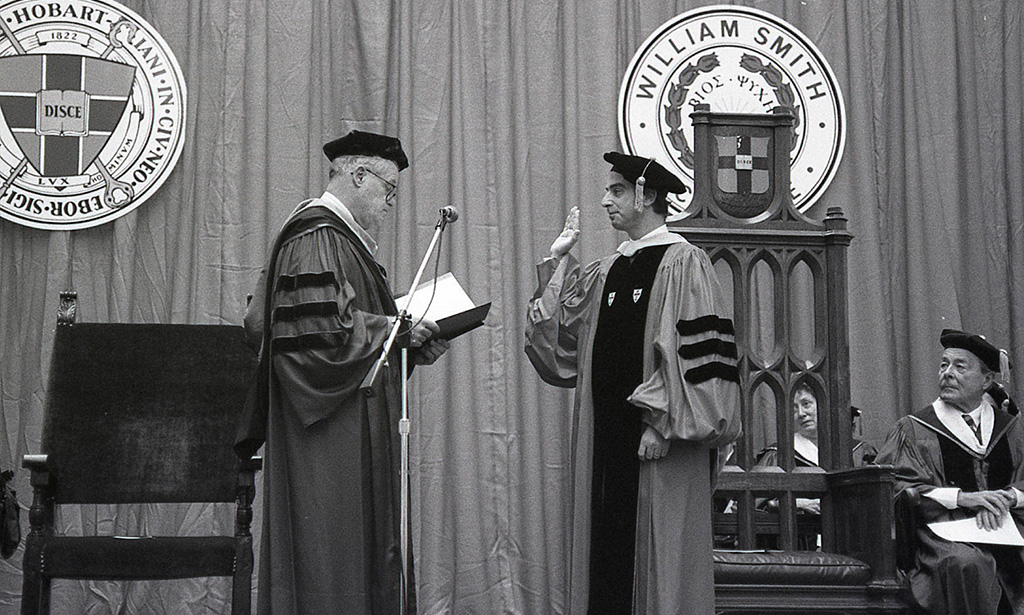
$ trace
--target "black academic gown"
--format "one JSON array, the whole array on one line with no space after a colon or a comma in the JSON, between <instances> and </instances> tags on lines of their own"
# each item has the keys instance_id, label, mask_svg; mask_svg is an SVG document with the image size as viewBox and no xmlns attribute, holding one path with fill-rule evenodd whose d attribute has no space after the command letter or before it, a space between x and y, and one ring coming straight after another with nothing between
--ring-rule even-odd
<instances>
[{"instance_id":1,"label":"black academic gown","mask_svg":"<svg viewBox=\"0 0 1024 615\"><path fill-rule=\"evenodd\" d=\"M984 455L974 453L941 423L932 405L899 420L880 449L876 463L895 466L897 492L913 487L924 493L935 487L958 487L966 492L1003 489L1011 486L1024 491L1024 427L1018 418L996 408L993 433ZM1013 605L1013 614L1024 615L1024 561L1021 548L950 542L936 536L925 524L930 522L974 516L965 510L951 511L926 497L921 497L917 522L918 529L915 566L907 575L914 602L927 613L934 615L996 615L1001 599ZM1017 508L1011 513L1019 529L1024 529L1024 509Z\"/></svg>"},{"instance_id":2,"label":"black academic gown","mask_svg":"<svg viewBox=\"0 0 1024 615\"><path fill-rule=\"evenodd\" d=\"M632 612L636 519L640 463L638 451L644 426L640 410L626 400L643 380L643 345L650 290L667 245L644 248L631 257L619 256L610 269L603 289L594 343L592 382L594 394L594 438L591 518L590 615L628 615Z\"/></svg>"},{"instance_id":3,"label":"black academic gown","mask_svg":"<svg viewBox=\"0 0 1024 615\"><path fill-rule=\"evenodd\" d=\"M643 334L642 383L629 395L628 402L639 410L642 421L672 441L667 457L640 463L635 538L633 614L638 615L711 615L714 611L714 582L712 577L711 480L708 449L731 443L739 434L739 390L733 332L715 271L706 253L673 234L666 249L652 283ZM538 266L539 286L527 309L526 352L541 378L552 385L577 388L571 418L571 530L566 555L569 562L567 615L585 615L589 606L592 477L596 396L592 386L594 378L595 338L608 272L619 257L617 253L583 268L570 254L559 261L548 259Z\"/></svg>"},{"instance_id":4,"label":"black academic gown","mask_svg":"<svg viewBox=\"0 0 1024 615\"><path fill-rule=\"evenodd\" d=\"M390 329L388 316L397 313L383 270L349 227L316 200L288 221L274 246L266 287L253 294L266 306L246 322L263 340L261 380L254 396L267 402L253 413L237 449L244 455L254 450L265 437L264 513L259 572L258 614L263 615L347 614L390 615L398 612L401 563L399 532L399 445L397 427L400 409L400 360L392 360L375 387L376 395L368 399L357 390L383 346Z\"/></svg>"}]
</instances>

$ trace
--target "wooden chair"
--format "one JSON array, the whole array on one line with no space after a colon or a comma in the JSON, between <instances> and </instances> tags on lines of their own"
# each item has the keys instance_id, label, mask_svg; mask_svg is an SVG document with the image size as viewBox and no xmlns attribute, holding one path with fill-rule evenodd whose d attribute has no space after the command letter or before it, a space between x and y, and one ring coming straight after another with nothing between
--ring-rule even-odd
<instances>
[{"instance_id":1,"label":"wooden chair","mask_svg":"<svg viewBox=\"0 0 1024 615\"><path fill-rule=\"evenodd\" d=\"M217 325L112 324L74 323L73 296L61 295L65 308L56 330L46 395L41 454L24 456L23 466L30 469L34 495L25 547L22 614L48 613L52 579L137 580L232 576L232 614L249 614L253 555L250 530L255 472L261 467L259 457L241 463L231 448L249 379L255 368L255 356L245 344L241 327ZM54 533L55 504L181 503L235 502L235 535L203 536L65 536Z\"/></svg>"},{"instance_id":2,"label":"wooden chair","mask_svg":"<svg viewBox=\"0 0 1024 615\"><path fill-rule=\"evenodd\" d=\"M846 250L851 240L841 208L830 207L822 224L809 219L795 209L790 193L789 158L794 116L783 107L768 115L710 113L708 105L698 105L694 113L694 195L686 217L669 226L708 252L733 303L741 387L741 410L745 431L733 457L718 478L716 499L735 501L735 512L715 514L714 529L719 544L733 541L737 548L715 551L716 602L718 613L902 613L896 580L891 468L878 466L852 468L852 430L850 411ZM819 467L797 467L793 447L794 422L790 402L796 387L808 383L818 400ZM778 467L755 467L754 405L757 399L768 399L772 407L780 460ZM797 512L796 497L820 499L822 514L811 529ZM799 537L810 529L821 533L821 550L799 550ZM726 181L741 173L758 174L758 192L734 188L744 182ZM778 509L770 514L756 509L757 500L777 497ZM771 550L757 548L765 535L780 548Z\"/></svg>"}]
</instances>

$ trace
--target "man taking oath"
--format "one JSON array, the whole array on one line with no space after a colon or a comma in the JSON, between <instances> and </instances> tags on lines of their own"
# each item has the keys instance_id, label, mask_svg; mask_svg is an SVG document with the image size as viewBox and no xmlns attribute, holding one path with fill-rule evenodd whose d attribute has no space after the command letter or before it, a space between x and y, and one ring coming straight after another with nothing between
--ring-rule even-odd
<instances>
[{"instance_id":1,"label":"man taking oath","mask_svg":"<svg viewBox=\"0 0 1024 615\"><path fill-rule=\"evenodd\" d=\"M740 432L740 404L733 325L708 254L667 229L667 194L682 192L683 183L653 159L610 152L603 157L611 166L602 203L613 227L629 235L615 253L582 268L569 252L579 238L579 210L573 208L559 237L551 245L550 256L538 265L539 286L527 309L526 352L541 377L551 385L576 388L572 419L573 512L570 548L569 615L709 615L714 612L712 561L712 478L717 469L715 449L736 439Z\"/></svg>"}]
</instances>

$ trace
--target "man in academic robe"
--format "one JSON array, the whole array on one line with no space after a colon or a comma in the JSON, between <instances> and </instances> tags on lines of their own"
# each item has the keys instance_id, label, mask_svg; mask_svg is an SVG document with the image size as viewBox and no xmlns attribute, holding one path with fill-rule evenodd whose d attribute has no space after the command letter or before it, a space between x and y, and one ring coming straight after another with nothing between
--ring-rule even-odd
<instances>
[{"instance_id":1,"label":"man in academic robe","mask_svg":"<svg viewBox=\"0 0 1024 615\"><path fill-rule=\"evenodd\" d=\"M922 410L900 419L890 432L877 457L877 463L895 466L897 497L904 497L914 490L920 497L915 511L917 531L914 565L907 574L912 602L918 611L935 615L1024 615L1024 561L1021 547L945 540L926 526L932 522L973 518L983 535L1009 523L1021 528L1024 514L1024 429L1018 417L992 405L984 396L998 374L1008 371L1004 353L980 336L946 328L939 338L944 349L939 368L939 398Z\"/></svg>"},{"instance_id":2,"label":"man in academic robe","mask_svg":"<svg viewBox=\"0 0 1024 615\"><path fill-rule=\"evenodd\" d=\"M290 214L274 244L268 266L246 314L246 329L261 345L260 374L252 397L265 403L251 415L236 449L243 457L254 452L265 439L264 517L259 569L258 614L263 615L331 614L390 615L398 613L401 577L399 450L398 422L401 405L401 359L392 356L368 396L358 389L381 352L395 321L397 309L383 269L375 259L377 227L393 207L399 172L409 165L399 139L355 130L322 148L331 162L328 186L322 196L303 202ZM431 338L438 330L437 324L425 319L397 337L399 345L409 346L413 364L431 364L449 347L447 341Z\"/></svg>"},{"instance_id":3,"label":"man in academic robe","mask_svg":"<svg viewBox=\"0 0 1024 615\"><path fill-rule=\"evenodd\" d=\"M542 379L552 385L577 388L571 423L573 484L568 613L572 615L711 615L714 607L711 513L712 477L718 471L715 449L738 438L740 404L733 325L708 254L666 229L667 193L683 191L683 183L653 159L610 152L603 157L612 165L602 202L613 227L629 235L616 253L582 268L569 252L579 237L579 210L572 208L562 233L552 244L549 257L538 265L539 286L527 309L526 352Z\"/></svg>"}]
</instances>

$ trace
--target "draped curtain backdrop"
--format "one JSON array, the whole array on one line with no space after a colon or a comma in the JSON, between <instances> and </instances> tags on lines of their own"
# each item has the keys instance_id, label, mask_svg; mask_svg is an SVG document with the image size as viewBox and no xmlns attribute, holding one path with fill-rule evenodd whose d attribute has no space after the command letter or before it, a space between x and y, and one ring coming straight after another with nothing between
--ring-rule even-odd
<instances>
[{"instance_id":1,"label":"draped curtain backdrop","mask_svg":"<svg viewBox=\"0 0 1024 615\"><path fill-rule=\"evenodd\" d=\"M458 339L438 365L416 371L411 387L414 537L421 614L558 614L566 610L569 393L542 384L522 352L524 307L535 286L534 262L544 255L572 205L582 206L579 254L584 262L609 252L623 238L611 229L599 203L608 168L600 154L619 147L615 117L620 80L636 47L668 18L709 2L694 0L182 0L125 0L166 38L186 74L189 108L186 146L174 173L155 197L115 223L76 232L45 232L0 220L0 467L19 468L22 454L39 452L43 402L59 290L77 289L82 321L240 324L245 301L277 230L295 203L320 193L327 180L320 144L353 128L398 134L413 163L402 175L398 203L380 244L395 290L406 290L432 234L438 207L453 204L462 212L439 249L441 271L452 269L476 302L494 302L486 326ZM827 206L842 206L851 222L849 300L853 402L864 409L863 436L877 444L895 419L930 402L936 394L937 332L947 325L984 333L1024 363L1024 338L1018 332L1024 309L1024 201L1021 4L1005 1L765 0L742 3L776 14L802 30L829 59L845 94L849 128L843 161L833 184L809 213L820 220ZM226 580L155 583L57 583L55 613L226 613ZM231 527L231 511L204 506L88 507L61 510L62 526L96 533L195 531ZM21 551L0 565L0 612L17 613L21 582ZM19 469L16 482L22 506L32 500L26 472Z\"/></svg>"}]
</instances>

